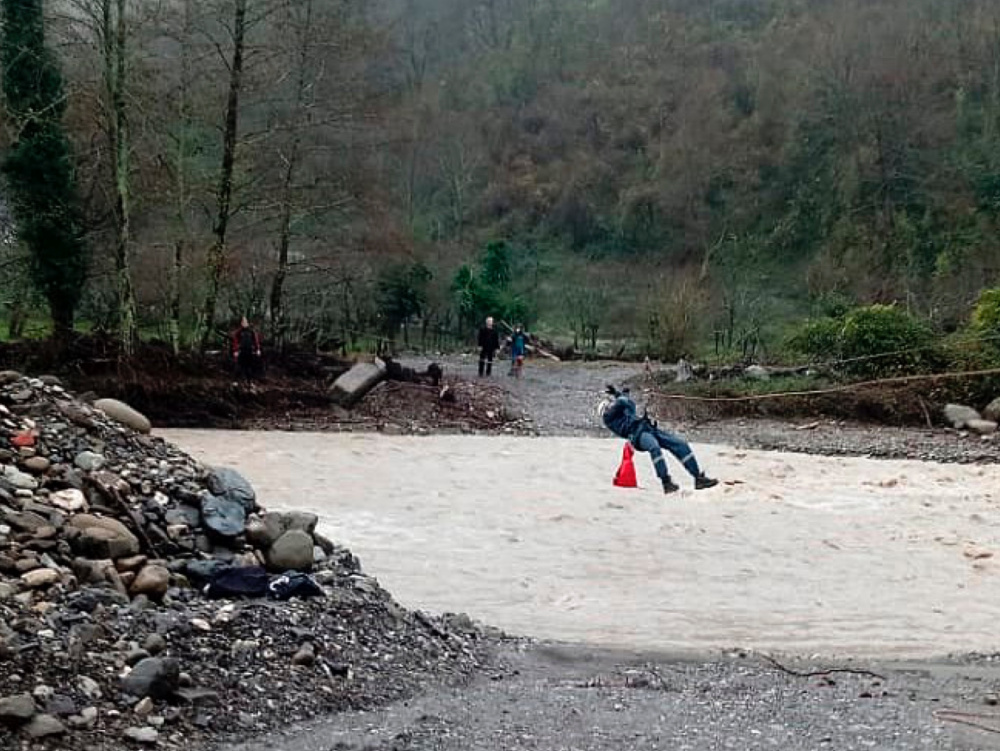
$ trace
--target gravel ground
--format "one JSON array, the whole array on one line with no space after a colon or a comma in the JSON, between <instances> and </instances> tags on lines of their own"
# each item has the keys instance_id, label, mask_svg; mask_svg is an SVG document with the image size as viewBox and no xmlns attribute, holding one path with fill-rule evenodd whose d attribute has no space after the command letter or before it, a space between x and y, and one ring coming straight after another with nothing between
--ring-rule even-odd
<instances>
[{"instance_id":1,"label":"gravel ground","mask_svg":"<svg viewBox=\"0 0 1000 751\"><path fill-rule=\"evenodd\" d=\"M312 725L299 727L224 751L464 751L531 748L535 751L605 751L611 749L651 749L702 751L721 749L780 749L788 751L887 749L898 751L922 749L963 750L1000 748L997 734L941 720L934 714L951 709L986 715L985 724L1000 724L992 693L1000 684L1000 668L990 662L977 665L850 665L854 669L868 668L882 677L835 672L824 676L797 677L745 652L697 659L681 655L648 655L552 645L504 646L493 670L464 686L434 690L415 700L373 712L347 714ZM803 673L836 667L795 664L793 669Z\"/></svg>"}]
</instances>

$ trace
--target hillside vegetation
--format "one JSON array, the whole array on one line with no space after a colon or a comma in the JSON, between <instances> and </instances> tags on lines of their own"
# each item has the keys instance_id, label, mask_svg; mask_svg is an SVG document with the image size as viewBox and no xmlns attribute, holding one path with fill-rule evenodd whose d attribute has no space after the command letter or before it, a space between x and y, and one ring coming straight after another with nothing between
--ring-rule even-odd
<instances>
[{"instance_id":1,"label":"hillside vegetation","mask_svg":"<svg viewBox=\"0 0 1000 751\"><path fill-rule=\"evenodd\" d=\"M477 319L488 311L584 347L606 346L667 357L712 352L724 356L799 357L804 336L826 320L843 320L855 306L890 305L915 322L921 340L1000 334L973 306L1000 275L1000 6L987 0L239 0L126 3L121 0L72 0L47 6L47 43L65 80L65 128L71 148L87 276L74 315L80 325L172 339L178 347L208 343L245 312L275 341L302 340L360 346L385 336L425 347L447 346L469 338ZM49 301L32 257L39 251L23 233L4 250L2 298L15 335L31 333ZM7 162L27 131L5 74ZM8 197L15 232L29 224L15 196ZM975 357L992 357L987 343Z\"/></svg>"}]
</instances>

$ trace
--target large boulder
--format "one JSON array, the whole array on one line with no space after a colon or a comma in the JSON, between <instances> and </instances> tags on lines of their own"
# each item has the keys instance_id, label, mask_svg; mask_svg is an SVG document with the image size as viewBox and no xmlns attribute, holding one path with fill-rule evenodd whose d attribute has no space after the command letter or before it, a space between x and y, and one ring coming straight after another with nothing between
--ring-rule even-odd
<instances>
[{"instance_id":1,"label":"large boulder","mask_svg":"<svg viewBox=\"0 0 1000 751\"><path fill-rule=\"evenodd\" d=\"M965 428L967 423L971 420L978 420L982 419L979 413L974 409L963 405L951 404L947 404L944 409L945 418L952 427L958 430Z\"/></svg>"},{"instance_id":2,"label":"large boulder","mask_svg":"<svg viewBox=\"0 0 1000 751\"><path fill-rule=\"evenodd\" d=\"M147 434L151 432L151 423L144 415L128 405L115 399L106 398L95 400L93 406L113 419L141 433Z\"/></svg>"},{"instance_id":3,"label":"large boulder","mask_svg":"<svg viewBox=\"0 0 1000 751\"><path fill-rule=\"evenodd\" d=\"M239 536L244 532L246 519L246 512L242 503L225 499L211 494L207 494L202 498L201 511L203 523L208 530L219 537L230 539Z\"/></svg>"},{"instance_id":4,"label":"large boulder","mask_svg":"<svg viewBox=\"0 0 1000 751\"><path fill-rule=\"evenodd\" d=\"M985 409L983 412L983 417L987 420L1000 423L1000 396L991 402Z\"/></svg>"},{"instance_id":5,"label":"large boulder","mask_svg":"<svg viewBox=\"0 0 1000 751\"><path fill-rule=\"evenodd\" d=\"M275 571L286 571L290 570L307 571L311 569L314 561L314 542L312 536L305 531L295 529L284 533L271 547L267 553L267 561L270 568Z\"/></svg>"},{"instance_id":6,"label":"large boulder","mask_svg":"<svg viewBox=\"0 0 1000 751\"><path fill-rule=\"evenodd\" d=\"M253 487L240 473L232 468L213 468L207 478L208 489L215 496L240 503L247 514L252 513L256 507L256 496Z\"/></svg>"},{"instance_id":7,"label":"large boulder","mask_svg":"<svg viewBox=\"0 0 1000 751\"><path fill-rule=\"evenodd\" d=\"M358 363L336 380L331 388L333 399L343 406L352 406L358 402L373 388L386 377L386 366L380 359L372 363Z\"/></svg>"},{"instance_id":8,"label":"large boulder","mask_svg":"<svg viewBox=\"0 0 1000 751\"><path fill-rule=\"evenodd\" d=\"M139 661L128 674L122 678L122 688L126 693L139 698L150 697L154 699L170 699L180 686L180 665L175 659L153 657L149 657Z\"/></svg>"}]
</instances>

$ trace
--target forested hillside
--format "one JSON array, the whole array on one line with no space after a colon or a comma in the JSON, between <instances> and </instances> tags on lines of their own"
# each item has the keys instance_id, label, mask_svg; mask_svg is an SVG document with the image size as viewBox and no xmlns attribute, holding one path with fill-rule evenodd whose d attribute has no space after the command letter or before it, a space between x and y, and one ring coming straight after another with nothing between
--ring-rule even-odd
<instances>
[{"instance_id":1,"label":"forested hillside","mask_svg":"<svg viewBox=\"0 0 1000 751\"><path fill-rule=\"evenodd\" d=\"M895 304L940 334L965 327L982 289L999 283L1000 267L1000 5L988 0L502 0L64 0L45 4L47 45L64 79L65 115L87 272L74 313L78 326L174 339L179 347L208 342L242 313L250 313L274 341L305 338L358 344L386 334L433 346L466 336L487 310L586 346L601 340L626 340L665 357L758 339L774 352L801 320L873 303ZM18 335L46 317L48 296L36 249L23 233L4 250L3 312ZM6 50L4 153L18 153L33 114L15 105ZM13 194L8 167L8 204L18 231L31 215ZM4 0L6 45L13 10L41 0Z\"/></svg>"}]
</instances>

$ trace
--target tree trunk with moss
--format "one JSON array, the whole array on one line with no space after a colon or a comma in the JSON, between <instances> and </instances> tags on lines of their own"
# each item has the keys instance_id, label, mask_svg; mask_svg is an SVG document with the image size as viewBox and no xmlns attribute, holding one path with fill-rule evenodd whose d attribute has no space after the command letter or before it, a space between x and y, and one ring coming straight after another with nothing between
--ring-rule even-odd
<instances>
[{"instance_id":1,"label":"tree trunk with moss","mask_svg":"<svg viewBox=\"0 0 1000 751\"><path fill-rule=\"evenodd\" d=\"M229 82L226 113L223 136L223 152L217 194L216 219L213 228L214 240L208 251L208 288L202 314L203 332L201 342L202 350L206 349L214 331L214 322L220 287L227 258L227 233L232 213L233 178L236 159L245 41L247 26L247 0L236 0L232 32L233 46L232 58L229 65Z\"/></svg>"},{"instance_id":2,"label":"tree trunk with moss","mask_svg":"<svg viewBox=\"0 0 1000 751\"><path fill-rule=\"evenodd\" d=\"M130 169L129 164L130 148L126 94L127 70L127 24L125 0L102 0L104 71L106 93L110 105L107 128L114 186L115 277L117 294L119 343L123 354L130 357L133 353L137 339L137 319L136 302L130 261L131 227L130 198Z\"/></svg>"}]
</instances>

